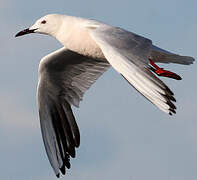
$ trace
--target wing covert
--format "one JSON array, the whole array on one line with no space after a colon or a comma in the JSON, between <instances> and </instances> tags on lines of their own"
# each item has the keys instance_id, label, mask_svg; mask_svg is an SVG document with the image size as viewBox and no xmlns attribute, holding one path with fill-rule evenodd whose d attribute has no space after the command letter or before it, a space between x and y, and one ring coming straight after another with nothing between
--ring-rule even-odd
<instances>
[{"instance_id":1,"label":"wing covert","mask_svg":"<svg viewBox=\"0 0 197 180\"><path fill-rule=\"evenodd\" d=\"M90 31L91 36L100 47L104 55L114 69L118 71L132 86L151 102L163 111L170 114L175 113L176 106L170 101L175 101L174 95L170 89L159 79L149 70L148 59L150 56L152 48L152 43L150 40L127 31L120 28L113 27L106 25L104 25Z\"/></svg>"},{"instance_id":2,"label":"wing covert","mask_svg":"<svg viewBox=\"0 0 197 180\"><path fill-rule=\"evenodd\" d=\"M79 146L80 142L80 137L79 130L72 111L71 106L72 105L79 107L79 103L82 99L84 93L110 66L108 62L104 60L102 61L97 60L88 58L68 50L63 48L54 52L43 58L39 66L39 74L38 91L37 95L41 129L46 151L50 162L58 178L60 174L59 169L65 175L65 165L69 170L70 166L70 156L75 158L75 148Z\"/></svg>"}]
</instances>

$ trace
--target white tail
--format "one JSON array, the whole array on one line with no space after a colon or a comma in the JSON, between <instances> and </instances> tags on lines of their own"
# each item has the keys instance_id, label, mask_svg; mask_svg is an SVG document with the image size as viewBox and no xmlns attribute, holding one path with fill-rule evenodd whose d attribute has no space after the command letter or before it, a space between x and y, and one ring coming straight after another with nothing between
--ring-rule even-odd
<instances>
[{"instance_id":1,"label":"white tail","mask_svg":"<svg viewBox=\"0 0 197 180\"><path fill-rule=\"evenodd\" d=\"M166 63L174 63L188 65L193 64L193 63L195 59L192 57L186 56L182 56L175 54L172 53L157 47L153 45L152 48L152 50L150 58L151 59L155 62Z\"/></svg>"}]
</instances>

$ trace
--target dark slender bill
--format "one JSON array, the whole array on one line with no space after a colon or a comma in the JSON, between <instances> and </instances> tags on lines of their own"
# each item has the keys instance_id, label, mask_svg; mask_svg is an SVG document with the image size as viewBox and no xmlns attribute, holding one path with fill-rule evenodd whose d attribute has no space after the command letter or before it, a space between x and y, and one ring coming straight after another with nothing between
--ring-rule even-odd
<instances>
[{"instance_id":1,"label":"dark slender bill","mask_svg":"<svg viewBox=\"0 0 197 180\"><path fill-rule=\"evenodd\" d=\"M31 29L31 30L28 28L26 29L22 31L21 31L14 36L16 37L28 34L33 33L34 33L36 29Z\"/></svg>"}]
</instances>

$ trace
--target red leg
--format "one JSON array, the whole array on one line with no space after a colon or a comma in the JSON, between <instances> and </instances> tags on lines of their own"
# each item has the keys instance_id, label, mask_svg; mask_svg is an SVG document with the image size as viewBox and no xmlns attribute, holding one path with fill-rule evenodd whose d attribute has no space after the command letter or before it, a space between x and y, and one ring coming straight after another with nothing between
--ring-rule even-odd
<instances>
[{"instance_id":1,"label":"red leg","mask_svg":"<svg viewBox=\"0 0 197 180\"><path fill-rule=\"evenodd\" d=\"M162 76L172 78L177 80L181 80L182 78L178 75L177 74L170 71L165 70L162 68L161 68L154 63L151 59L149 59L150 63L153 67L151 67L151 70L157 74L158 76Z\"/></svg>"}]
</instances>

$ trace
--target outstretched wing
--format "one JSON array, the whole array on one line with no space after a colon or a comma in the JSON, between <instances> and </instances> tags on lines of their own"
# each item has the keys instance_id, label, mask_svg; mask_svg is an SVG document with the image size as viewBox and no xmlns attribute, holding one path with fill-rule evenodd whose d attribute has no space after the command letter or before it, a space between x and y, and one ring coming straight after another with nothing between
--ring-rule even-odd
<instances>
[{"instance_id":1,"label":"outstretched wing","mask_svg":"<svg viewBox=\"0 0 197 180\"><path fill-rule=\"evenodd\" d=\"M175 101L172 91L159 79L155 75L150 72L148 63L148 59L150 56L152 48L152 43L150 40L130 32L124 30L120 28L113 27L106 25L101 25L97 27L90 29L90 33L92 37L96 42L102 50L103 54L112 66L115 69L136 89L145 97L159 108L165 112L170 114L175 113L176 106L170 101Z\"/></svg>"},{"instance_id":2,"label":"outstretched wing","mask_svg":"<svg viewBox=\"0 0 197 180\"><path fill-rule=\"evenodd\" d=\"M58 178L60 174L59 171L65 174L65 165L69 170L70 166L70 156L74 158L75 156L75 148L79 146L80 142L80 137L79 130L72 112L71 105L78 106L85 92L110 66L108 62L104 60L100 61L93 59L88 59L88 58L63 48L50 54L42 59L39 67L38 98L38 103L41 127L42 134L45 146L46 151L50 162Z\"/></svg>"}]
</instances>

